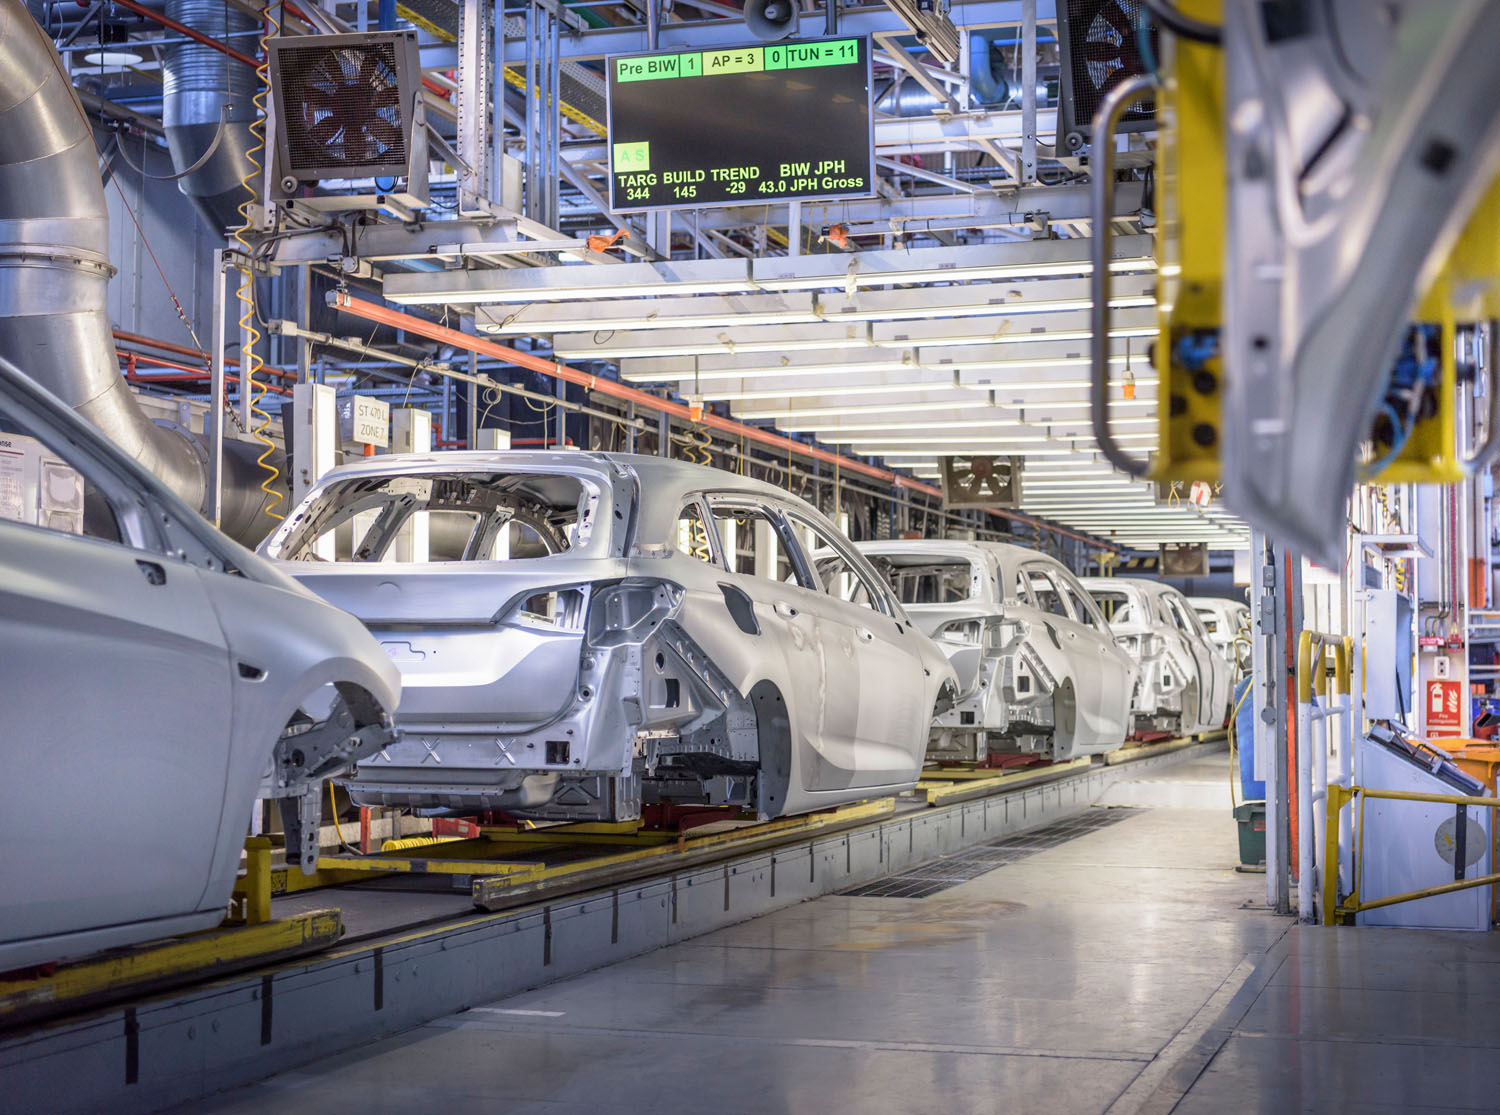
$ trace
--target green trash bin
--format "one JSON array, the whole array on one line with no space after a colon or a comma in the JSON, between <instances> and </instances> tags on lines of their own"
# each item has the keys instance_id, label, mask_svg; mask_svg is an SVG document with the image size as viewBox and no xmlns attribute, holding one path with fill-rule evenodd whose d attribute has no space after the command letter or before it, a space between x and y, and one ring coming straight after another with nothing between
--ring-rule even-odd
<instances>
[{"instance_id":1,"label":"green trash bin","mask_svg":"<svg viewBox=\"0 0 1500 1115\"><path fill-rule=\"evenodd\" d=\"M1265 802L1261 801L1244 802L1232 810L1238 825L1240 863L1245 866L1263 866L1266 858L1266 823Z\"/></svg>"}]
</instances>

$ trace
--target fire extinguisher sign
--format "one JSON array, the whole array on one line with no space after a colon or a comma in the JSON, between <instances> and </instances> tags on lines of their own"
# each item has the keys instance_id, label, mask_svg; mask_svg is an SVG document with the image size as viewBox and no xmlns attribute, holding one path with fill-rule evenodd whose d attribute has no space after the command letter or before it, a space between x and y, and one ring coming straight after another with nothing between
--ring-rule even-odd
<instances>
[{"instance_id":1,"label":"fire extinguisher sign","mask_svg":"<svg viewBox=\"0 0 1500 1115\"><path fill-rule=\"evenodd\" d=\"M1458 736L1463 734L1463 694L1461 681L1434 679L1426 683L1425 731L1428 736Z\"/></svg>"}]
</instances>

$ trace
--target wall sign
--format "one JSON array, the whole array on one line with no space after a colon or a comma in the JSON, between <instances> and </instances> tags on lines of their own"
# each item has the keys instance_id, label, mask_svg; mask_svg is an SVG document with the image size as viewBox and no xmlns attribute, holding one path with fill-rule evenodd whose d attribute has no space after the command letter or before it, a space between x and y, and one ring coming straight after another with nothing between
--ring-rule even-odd
<instances>
[{"instance_id":1,"label":"wall sign","mask_svg":"<svg viewBox=\"0 0 1500 1115\"><path fill-rule=\"evenodd\" d=\"M385 400L355 394L352 398L352 433L349 440L355 443L385 448L389 443L389 405Z\"/></svg>"},{"instance_id":2,"label":"wall sign","mask_svg":"<svg viewBox=\"0 0 1500 1115\"><path fill-rule=\"evenodd\" d=\"M1429 736L1456 736L1464 734L1463 687L1460 681L1431 679L1427 682L1424 712L1425 734Z\"/></svg>"}]
</instances>

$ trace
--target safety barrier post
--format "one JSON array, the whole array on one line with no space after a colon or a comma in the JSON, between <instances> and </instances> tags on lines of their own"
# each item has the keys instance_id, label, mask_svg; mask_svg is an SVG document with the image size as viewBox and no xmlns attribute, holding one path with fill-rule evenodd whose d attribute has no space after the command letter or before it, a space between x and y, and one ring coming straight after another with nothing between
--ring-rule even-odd
<instances>
[{"instance_id":1,"label":"safety barrier post","mask_svg":"<svg viewBox=\"0 0 1500 1115\"><path fill-rule=\"evenodd\" d=\"M1298 918L1305 922L1314 922L1319 872L1331 877L1335 890L1337 880L1338 818L1343 794L1332 794L1328 778L1328 753L1331 744L1338 748L1341 781L1346 775L1353 744L1353 709L1350 665L1352 642L1345 637L1305 631L1299 636L1296 677L1297 706L1298 866ZM1323 909L1326 920L1330 912L1326 899L1329 880L1325 877ZM1327 870L1331 835L1335 868ZM1327 672L1331 664L1334 675L1331 683ZM1331 801L1338 802L1329 813Z\"/></svg>"}]
</instances>

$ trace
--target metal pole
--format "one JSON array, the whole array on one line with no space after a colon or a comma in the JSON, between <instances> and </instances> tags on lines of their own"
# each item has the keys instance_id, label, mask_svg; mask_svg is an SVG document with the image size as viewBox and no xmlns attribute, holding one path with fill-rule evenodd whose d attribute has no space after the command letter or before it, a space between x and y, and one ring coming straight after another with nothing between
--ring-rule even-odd
<instances>
[{"instance_id":1,"label":"metal pole","mask_svg":"<svg viewBox=\"0 0 1500 1115\"><path fill-rule=\"evenodd\" d=\"M646 7L646 22L647 50L656 51L659 45L659 33L661 13L661 5L660 0L647 0Z\"/></svg>"},{"instance_id":2,"label":"metal pole","mask_svg":"<svg viewBox=\"0 0 1500 1115\"><path fill-rule=\"evenodd\" d=\"M1024 186L1033 183L1036 177L1037 141L1036 67L1037 63L1037 0L1021 0L1022 20L1022 142L1020 165L1020 184Z\"/></svg>"},{"instance_id":3,"label":"metal pole","mask_svg":"<svg viewBox=\"0 0 1500 1115\"><path fill-rule=\"evenodd\" d=\"M505 48L505 16L503 3L491 3L488 7L493 27L493 51L491 57L493 72L489 85L491 98L490 149L486 156L490 161L489 184L488 193L490 198L498 203L502 201L504 190L504 116L506 81Z\"/></svg>"},{"instance_id":4,"label":"metal pole","mask_svg":"<svg viewBox=\"0 0 1500 1115\"><path fill-rule=\"evenodd\" d=\"M311 277L309 269L303 268L297 272L298 281L297 298L298 296L297 319L300 334L304 334L310 328L311 288ZM304 336L299 336L297 348L298 358L298 382L310 382L312 378L311 371L312 345L308 343Z\"/></svg>"},{"instance_id":5,"label":"metal pole","mask_svg":"<svg viewBox=\"0 0 1500 1115\"><path fill-rule=\"evenodd\" d=\"M670 457L670 417L664 410L658 412L658 455L664 457Z\"/></svg>"},{"instance_id":6,"label":"metal pole","mask_svg":"<svg viewBox=\"0 0 1500 1115\"><path fill-rule=\"evenodd\" d=\"M207 498L206 516L217 526L222 517L222 493L225 387L224 357L225 349L225 295L226 279L223 248L215 248L213 254L213 347L210 371L209 443L210 469Z\"/></svg>"},{"instance_id":7,"label":"metal pole","mask_svg":"<svg viewBox=\"0 0 1500 1115\"><path fill-rule=\"evenodd\" d=\"M837 0L824 0L825 22L825 35L831 37L838 34Z\"/></svg>"},{"instance_id":8,"label":"metal pole","mask_svg":"<svg viewBox=\"0 0 1500 1115\"><path fill-rule=\"evenodd\" d=\"M789 203L788 226L788 256L797 256L801 254L802 240L802 202L793 200Z\"/></svg>"},{"instance_id":9,"label":"metal pole","mask_svg":"<svg viewBox=\"0 0 1500 1115\"><path fill-rule=\"evenodd\" d=\"M566 418L567 412L564 406L557 406L556 411L556 448L562 449L566 447ZM555 382L555 394L560 403L566 401L566 382L560 379Z\"/></svg>"},{"instance_id":10,"label":"metal pole","mask_svg":"<svg viewBox=\"0 0 1500 1115\"><path fill-rule=\"evenodd\" d=\"M478 385L475 379L471 377L468 387L467 448L474 449L478 447ZM478 373L477 360L477 353L470 351L469 356L469 375L476 378Z\"/></svg>"},{"instance_id":11,"label":"metal pole","mask_svg":"<svg viewBox=\"0 0 1500 1115\"><path fill-rule=\"evenodd\" d=\"M528 2L525 17L526 46L525 51L524 89L525 105L524 154L526 162L524 213L532 219L540 219L538 201L538 147L535 134L536 112L536 33L537 13L534 3Z\"/></svg>"},{"instance_id":12,"label":"metal pole","mask_svg":"<svg viewBox=\"0 0 1500 1115\"><path fill-rule=\"evenodd\" d=\"M635 402L629 402L626 409L626 416L630 423L626 429L626 444L625 451L633 455L637 450L636 442L637 436L637 430L635 425L636 413L636 406Z\"/></svg>"},{"instance_id":13,"label":"metal pole","mask_svg":"<svg viewBox=\"0 0 1500 1115\"><path fill-rule=\"evenodd\" d=\"M560 148L561 144L560 41L561 22L555 14L549 14L550 41L548 54L549 76L548 120L550 135L548 149L549 158L547 171L548 225L555 228L560 225Z\"/></svg>"}]
</instances>

